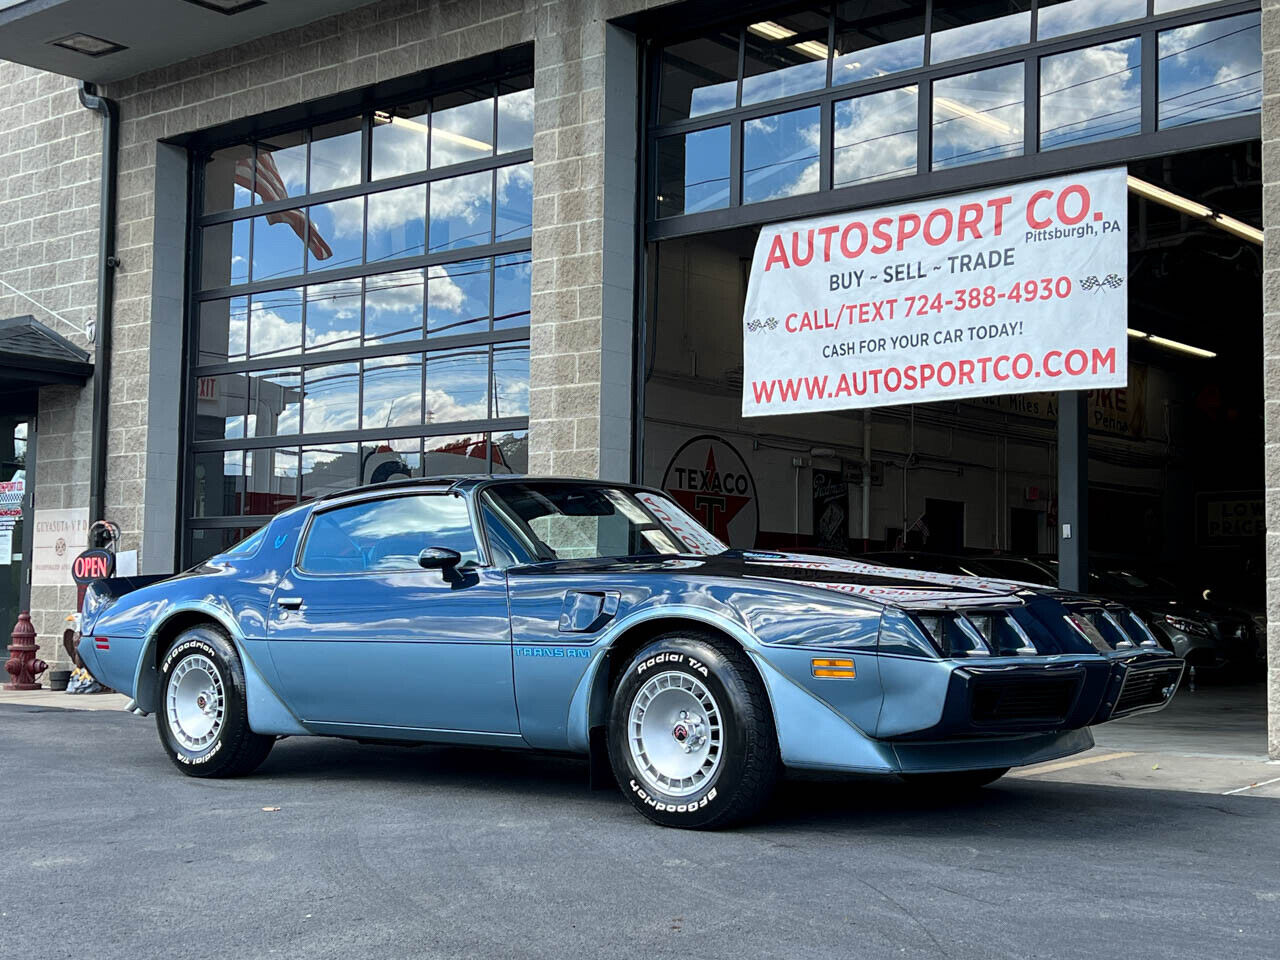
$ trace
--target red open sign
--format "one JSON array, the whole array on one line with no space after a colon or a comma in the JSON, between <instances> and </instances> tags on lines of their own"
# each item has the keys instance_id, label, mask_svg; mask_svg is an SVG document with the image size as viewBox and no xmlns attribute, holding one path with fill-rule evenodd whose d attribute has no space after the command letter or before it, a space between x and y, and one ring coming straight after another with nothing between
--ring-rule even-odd
<instances>
[{"instance_id":1,"label":"red open sign","mask_svg":"<svg viewBox=\"0 0 1280 960\"><path fill-rule=\"evenodd\" d=\"M72 562L72 574L75 581L80 584L86 584L94 580L110 577L114 571L114 554L104 549L98 548L91 548L80 553Z\"/></svg>"}]
</instances>

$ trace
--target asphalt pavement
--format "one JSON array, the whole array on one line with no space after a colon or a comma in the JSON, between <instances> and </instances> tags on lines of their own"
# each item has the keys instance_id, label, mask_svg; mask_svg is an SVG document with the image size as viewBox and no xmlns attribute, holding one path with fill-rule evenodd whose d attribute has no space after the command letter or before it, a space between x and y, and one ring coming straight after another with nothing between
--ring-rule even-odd
<instances>
[{"instance_id":1,"label":"asphalt pavement","mask_svg":"<svg viewBox=\"0 0 1280 960\"><path fill-rule=\"evenodd\" d=\"M453 748L395 748L298 737L281 742L257 775L233 781L186 779L160 753L153 721L114 711L74 711L0 702L0 807L6 814L0 849L0 956L7 958L367 958L889 958L1275 958L1280 940L1280 799L1010 778L967 797L941 796L877 781L788 782L765 822L729 833L698 833L653 827L615 791L589 791L583 762L532 754Z\"/></svg>"}]
</instances>

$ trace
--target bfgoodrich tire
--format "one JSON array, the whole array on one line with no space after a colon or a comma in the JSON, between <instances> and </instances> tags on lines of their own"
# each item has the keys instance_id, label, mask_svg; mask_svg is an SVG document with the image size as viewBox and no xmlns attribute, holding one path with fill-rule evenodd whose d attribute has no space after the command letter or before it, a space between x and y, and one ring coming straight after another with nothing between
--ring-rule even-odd
<instances>
[{"instance_id":1,"label":"bfgoodrich tire","mask_svg":"<svg viewBox=\"0 0 1280 960\"><path fill-rule=\"evenodd\" d=\"M779 774L779 752L765 688L740 647L716 635L691 629L661 635L637 653L620 674L611 703L608 740L610 764L621 790L642 814L661 825L685 828L715 829L742 823L757 814L770 798Z\"/></svg>"},{"instance_id":2,"label":"bfgoodrich tire","mask_svg":"<svg viewBox=\"0 0 1280 960\"><path fill-rule=\"evenodd\" d=\"M198 625L182 632L165 654L160 667L160 707L155 716L161 741L172 762L185 774L195 777L228 777L249 774L263 762L274 744L274 737L255 734L248 725L244 673L237 652L224 632L211 625Z\"/></svg>"}]
</instances>

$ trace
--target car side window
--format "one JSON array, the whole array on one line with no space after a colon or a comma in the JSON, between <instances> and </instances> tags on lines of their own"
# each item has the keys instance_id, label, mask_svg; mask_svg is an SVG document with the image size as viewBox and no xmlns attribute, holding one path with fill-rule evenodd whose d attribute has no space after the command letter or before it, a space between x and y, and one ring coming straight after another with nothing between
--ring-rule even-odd
<instances>
[{"instance_id":1,"label":"car side window","mask_svg":"<svg viewBox=\"0 0 1280 960\"><path fill-rule=\"evenodd\" d=\"M535 559L525 545L524 546L499 515L489 497L485 495L480 498L480 508L481 518L488 536L488 541L493 563L502 568L534 562Z\"/></svg>"},{"instance_id":2,"label":"car side window","mask_svg":"<svg viewBox=\"0 0 1280 960\"><path fill-rule=\"evenodd\" d=\"M466 502L461 496L445 495L409 495L362 502L318 513L313 517L299 561L299 569L313 573L357 573L402 570L419 570L418 556L426 548L441 547L457 551L462 556L461 565L478 563L478 550Z\"/></svg>"}]
</instances>

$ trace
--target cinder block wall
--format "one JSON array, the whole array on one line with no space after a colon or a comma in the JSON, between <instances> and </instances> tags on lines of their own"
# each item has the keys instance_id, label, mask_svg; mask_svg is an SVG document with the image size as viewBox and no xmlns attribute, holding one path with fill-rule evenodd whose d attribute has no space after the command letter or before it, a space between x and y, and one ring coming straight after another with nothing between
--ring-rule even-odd
<instances>
[{"instance_id":1,"label":"cinder block wall","mask_svg":"<svg viewBox=\"0 0 1280 960\"><path fill-rule=\"evenodd\" d=\"M1280 85L1280 0L1264 0L1262 14L1263 86L1262 136L1263 140L1264 312L1263 324L1266 514L1268 697L1268 751L1272 759L1280 760Z\"/></svg>"},{"instance_id":2,"label":"cinder block wall","mask_svg":"<svg viewBox=\"0 0 1280 960\"><path fill-rule=\"evenodd\" d=\"M0 60L0 236L4 255L0 257L0 280L24 293L31 301L0 285L0 317L29 314L86 350L93 348L81 331L96 312L96 274L99 215L100 118L79 105L76 81ZM66 386L47 387L41 391L36 444L40 481L36 486L36 506L50 509L88 505L91 388ZM41 638L41 657L52 664L63 659L55 638L60 638L65 615L75 608L74 588L34 587L32 593L33 622ZM5 638L13 624L0 624Z\"/></svg>"},{"instance_id":3,"label":"cinder block wall","mask_svg":"<svg viewBox=\"0 0 1280 960\"><path fill-rule=\"evenodd\" d=\"M121 104L117 253L124 263L116 278L106 510L123 529L122 549L139 549L143 572L164 572L172 567L179 436L177 371L181 324L182 224L172 194L183 155L160 140L523 43L534 42L535 88L533 295L531 326L530 470L623 478L628 471L635 187L635 46L605 21L662 3L639 0L386 0L331 18L112 84L104 92ZM0 264L0 276L82 325L94 309L100 130L97 116L79 107L72 80L0 63L0 177L0 227L12 256ZM50 392L40 416L39 506L87 505L91 390ZM31 607L47 655L75 598L36 590ZM0 291L0 310L27 313ZM606 100L611 131L606 145Z\"/></svg>"}]
</instances>

